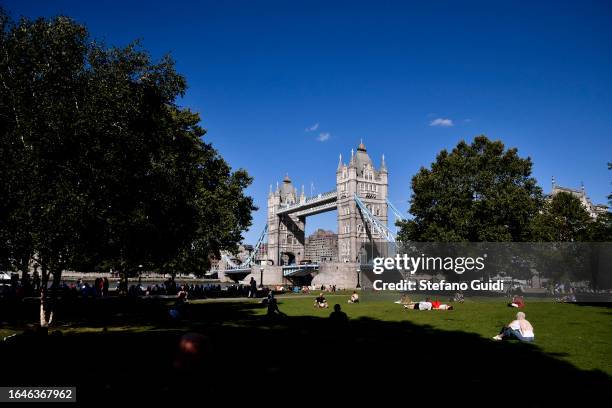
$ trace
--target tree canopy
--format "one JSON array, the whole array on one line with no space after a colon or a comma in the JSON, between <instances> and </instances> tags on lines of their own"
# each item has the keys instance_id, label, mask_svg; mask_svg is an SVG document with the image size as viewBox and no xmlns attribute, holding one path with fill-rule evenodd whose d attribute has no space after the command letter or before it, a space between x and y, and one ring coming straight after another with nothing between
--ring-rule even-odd
<instances>
[{"instance_id":1,"label":"tree canopy","mask_svg":"<svg viewBox=\"0 0 612 408\"><path fill-rule=\"evenodd\" d=\"M561 242L584 241L588 240L590 228L589 227L592 221L590 216L578 198L569 193L561 192L556 194L549 200L545 202L540 213L535 216L532 223L532 236L535 241L552 242Z\"/></svg>"},{"instance_id":2,"label":"tree canopy","mask_svg":"<svg viewBox=\"0 0 612 408\"><path fill-rule=\"evenodd\" d=\"M123 48L108 47L91 39L86 28L67 17L14 21L0 8L0 197L0 263L18 270L27 270L27 265L34 262L58 278L62 270L104 265L129 273L141 264L150 271L178 268L182 271L202 272L207 269L209 259L223 249L234 249L251 222L252 199L243 192L252 180L244 170L233 171L213 147L201 139L205 134L198 114L180 106L177 101L187 90L186 79L175 71L174 61L168 55L155 63L137 42Z\"/></svg>"},{"instance_id":3,"label":"tree canopy","mask_svg":"<svg viewBox=\"0 0 612 408\"><path fill-rule=\"evenodd\" d=\"M477 136L470 145L463 140L450 152L442 150L430 168L422 167L412 180L412 193L410 211L414 218L399 223L400 228L399 237L402 241L441 242L486 241L490 242L507 241L524 241L529 239L530 229L530 221L540 208L543 199L541 189L531 175L532 165L530 158L521 158L516 148L506 149L502 141L492 141L484 136Z\"/></svg>"}]
</instances>

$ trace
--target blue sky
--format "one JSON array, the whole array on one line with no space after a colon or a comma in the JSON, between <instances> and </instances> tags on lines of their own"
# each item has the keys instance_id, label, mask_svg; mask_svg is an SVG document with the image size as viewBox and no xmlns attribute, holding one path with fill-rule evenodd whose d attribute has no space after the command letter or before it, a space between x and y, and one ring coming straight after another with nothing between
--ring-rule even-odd
<instances>
[{"instance_id":1,"label":"blue sky","mask_svg":"<svg viewBox=\"0 0 612 408\"><path fill-rule=\"evenodd\" d=\"M261 209L254 216L254 227L245 235L248 242L254 241L265 222L267 188L288 173L298 186L314 183L315 193L333 189L339 152L346 157L362 138L377 165L384 152L390 173L390 199L404 212L408 207L410 180L420 166L431 164L440 149L453 147L460 140L483 134L517 148L520 154L534 159L534 175L547 193L553 174L561 185L578 188L583 181L592 201L604 203L611 190L612 173L605 164L612 160L612 3L607 1L543 2L455 1L375 2L343 1L234 1L229 2L162 1L95 1L0 1L16 17L68 15L87 25L93 37L112 45L124 45L138 37L155 58L171 52L181 73L187 77L190 89L181 103L201 113L203 126L209 131L206 137L235 168L245 167L255 179L249 191ZM334 212L308 219L308 232L320 226L336 230Z\"/></svg>"}]
</instances>

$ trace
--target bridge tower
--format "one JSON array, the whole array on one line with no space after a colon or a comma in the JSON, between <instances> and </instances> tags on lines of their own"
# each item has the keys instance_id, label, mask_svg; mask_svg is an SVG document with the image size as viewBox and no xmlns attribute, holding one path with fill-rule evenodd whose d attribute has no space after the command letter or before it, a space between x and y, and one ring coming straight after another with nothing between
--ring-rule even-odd
<instances>
[{"instance_id":1,"label":"bridge tower","mask_svg":"<svg viewBox=\"0 0 612 408\"><path fill-rule=\"evenodd\" d=\"M306 200L303 188L300 196L288 175L284 179L282 185L277 187L275 191L270 190L268 197L268 247L267 252L268 260L272 261L274 265L286 265L294 263L298 263L303 259L305 251L305 217L294 214L288 214L278 215L278 210L282 208L302 202Z\"/></svg>"},{"instance_id":2,"label":"bridge tower","mask_svg":"<svg viewBox=\"0 0 612 408\"><path fill-rule=\"evenodd\" d=\"M348 165L343 163L341 155L338 165L336 174L337 190L338 248L339 262L360 262L361 258L368 247L373 248L372 243L379 242L383 240L372 226L366 222L360 212L354 199L356 193L361 200L376 218L386 225L388 220L387 207L388 185L388 173L383 155L380 168L376 169L368 154L365 146L362 141L358 147L356 153L351 149L351 157Z\"/></svg>"}]
</instances>

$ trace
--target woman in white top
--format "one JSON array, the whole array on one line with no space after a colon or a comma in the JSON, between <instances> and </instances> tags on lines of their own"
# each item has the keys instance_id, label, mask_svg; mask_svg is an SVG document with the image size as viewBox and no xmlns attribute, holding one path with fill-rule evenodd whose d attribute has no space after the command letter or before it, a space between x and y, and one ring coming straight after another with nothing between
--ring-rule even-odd
<instances>
[{"instance_id":1,"label":"woman in white top","mask_svg":"<svg viewBox=\"0 0 612 408\"><path fill-rule=\"evenodd\" d=\"M518 312L516 316L516 320L514 320L507 325L508 326L503 327L499 334L493 337L494 340L512 339L516 339L525 342L533 342L535 339L534 331L533 327L528 320L525 319L526 315L522 312Z\"/></svg>"}]
</instances>

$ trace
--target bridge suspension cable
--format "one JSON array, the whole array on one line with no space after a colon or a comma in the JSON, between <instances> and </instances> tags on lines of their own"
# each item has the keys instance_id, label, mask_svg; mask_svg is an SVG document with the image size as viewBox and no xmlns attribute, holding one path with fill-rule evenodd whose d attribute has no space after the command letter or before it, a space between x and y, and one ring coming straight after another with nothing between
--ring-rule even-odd
<instances>
[{"instance_id":1,"label":"bridge suspension cable","mask_svg":"<svg viewBox=\"0 0 612 408\"><path fill-rule=\"evenodd\" d=\"M388 207L390 208L396 219L396 221L403 221L404 219L404 217L400 211L393 205L391 201L388 198L386 199Z\"/></svg>"},{"instance_id":2,"label":"bridge suspension cable","mask_svg":"<svg viewBox=\"0 0 612 408\"><path fill-rule=\"evenodd\" d=\"M267 235L268 229L268 224L266 224L255 245L251 253L248 258L244 260L241 264L238 264L231 259L227 254L222 254L222 260L232 269L239 269L251 267L262 245L265 241Z\"/></svg>"},{"instance_id":3,"label":"bridge suspension cable","mask_svg":"<svg viewBox=\"0 0 612 408\"><path fill-rule=\"evenodd\" d=\"M362 201L356 193L354 193L354 200L360 210L366 221L370 223L375 229L386 241L391 242L396 242L395 236L387 226L381 222L376 218Z\"/></svg>"},{"instance_id":4,"label":"bridge suspension cable","mask_svg":"<svg viewBox=\"0 0 612 408\"><path fill-rule=\"evenodd\" d=\"M258 239L255 246L254 246L253 250L249 256L243 263L241 266L251 266L257 255L262 245L265 241L266 235L267 237L268 228L268 224L266 223L263 230Z\"/></svg>"}]
</instances>

